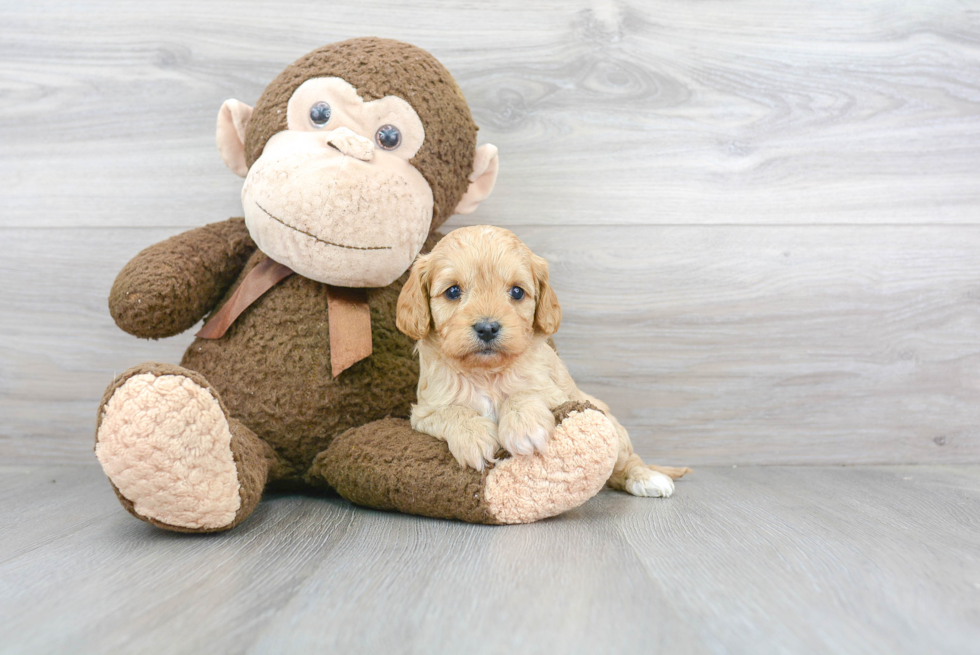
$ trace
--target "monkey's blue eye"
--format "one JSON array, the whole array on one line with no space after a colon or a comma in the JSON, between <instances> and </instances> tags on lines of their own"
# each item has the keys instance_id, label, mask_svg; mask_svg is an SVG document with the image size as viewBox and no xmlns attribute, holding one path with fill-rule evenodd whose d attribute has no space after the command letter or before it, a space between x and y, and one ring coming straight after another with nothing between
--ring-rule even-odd
<instances>
[{"instance_id":1,"label":"monkey's blue eye","mask_svg":"<svg viewBox=\"0 0 980 655\"><path fill-rule=\"evenodd\" d=\"M331 108L329 104L323 101L320 101L313 105L310 110L310 120L314 127L321 128L329 122L331 115Z\"/></svg>"},{"instance_id":2,"label":"monkey's blue eye","mask_svg":"<svg viewBox=\"0 0 980 655\"><path fill-rule=\"evenodd\" d=\"M447 299L452 300L458 299L461 295L461 290L458 285L454 285L445 291L444 295Z\"/></svg>"},{"instance_id":3,"label":"monkey's blue eye","mask_svg":"<svg viewBox=\"0 0 980 655\"><path fill-rule=\"evenodd\" d=\"M401 135L398 128L390 124L386 124L378 129L376 136L376 140L380 147L386 150L394 150L401 144Z\"/></svg>"},{"instance_id":4,"label":"monkey's blue eye","mask_svg":"<svg viewBox=\"0 0 980 655\"><path fill-rule=\"evenodd\" d=\"M512 299L519 301L525 297L525 292L520 286L515 286L510 289L509 294Z\"/></svg>"}]
</instances>

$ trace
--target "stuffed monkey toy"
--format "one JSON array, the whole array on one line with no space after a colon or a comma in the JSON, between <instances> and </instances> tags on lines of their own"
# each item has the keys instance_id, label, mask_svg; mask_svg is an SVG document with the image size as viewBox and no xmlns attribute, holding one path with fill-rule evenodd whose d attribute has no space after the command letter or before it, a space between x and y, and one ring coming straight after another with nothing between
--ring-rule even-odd
<instances>
[{"instance_id":1,"label":"stuffed monkey toy","mask_svg":"<svg viewBox=\"0 0 980 655\"><path fill-rule=\"evenodd\" d=\"M570 403L554 409L557 427L547 453L507 458L481 472L459 466L444 442L412 430L407 420L415 396L419 369L412 342L395 328L396 301L414 258L439 240L436 230L452 213L471 213L492 190L499 165L495 146L476 144L476 128L463 95L448 71L426 51L397 41L363 37L318 48L289 66L265 89L254 108L235 100L225 101L218 115L217 144L226 166L245 179L242 194L244 216L193 229L143 250L120 271L109 296L110 312L118 326L136 337L158 339L178 334L207 319L179 365L148 362L122 373L107 389L98 410L95 453L123 506L133 515L163 529L182 532L212 532L230 529L250 516L265 489L332 489L352 502L381 509L488 524L531 522L582 504L605 485L616 459L616 434L605 415L588 405Z\"/></svg>"}]
</instances>

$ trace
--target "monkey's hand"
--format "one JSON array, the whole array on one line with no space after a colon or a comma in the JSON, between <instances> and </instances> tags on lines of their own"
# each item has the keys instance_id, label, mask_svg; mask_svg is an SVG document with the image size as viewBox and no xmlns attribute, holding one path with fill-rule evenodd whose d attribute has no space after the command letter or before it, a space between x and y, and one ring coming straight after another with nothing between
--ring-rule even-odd
<instances>
[{"instance_id":1,"label":"monkey's hand","mask_svg":"<svg viewBox=\"0 0 980 655\"><path fill-rule=\"evenodd\" d=\"M554 416L545 400L539 396L528 394L513 394L504 404L498 426L498 438L502 446L510 453L516 455L529 455L536 451L544 452L555 428Z\"/></svg>"},{"instance_id":2,"label":"monkey's hand","mask_svg":"<svg viewBox=\"0 0 980 655\"><path fill-rule=\"evenodd\" d=\"M450 451L462 467L470 467L482 472L488 463L496 462L495 455L500 446L497 437L497 425L490 419L481 415L469 408L455 405L437 408L427 408L421 405L415 405L411 417L412 427L416 430L436 437L446 442Z\"/></svg>"},{"instance_id":3,"label":"monkey's hand","mask_svg":"<svg viewBox=\"0 0 980 655\"><path fill-rule=\"evenodd\" d=\"M116 278L109 296L109 311L119 328L137 337L156 339L175 335L188 329L213 309L236 278L256 247L249 235L243 219L238 218L211 224L182 233L147 248L127 263Z\"/></svg>"}]
</instances>

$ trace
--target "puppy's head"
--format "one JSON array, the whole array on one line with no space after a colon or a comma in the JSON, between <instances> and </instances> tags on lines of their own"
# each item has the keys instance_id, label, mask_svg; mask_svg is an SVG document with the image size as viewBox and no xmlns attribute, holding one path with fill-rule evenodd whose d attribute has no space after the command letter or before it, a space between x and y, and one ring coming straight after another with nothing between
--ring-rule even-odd
<instances>
[{"instance_id":1,"label":"puppy's head","mask_svg":"<svg viewBox=\"0 0 980 655\"><path fill-rule=\"evenodd\" d=\"M455 360L466 369L503 366L524 352L530 344L535 333L550 335L558 330L562 311L548 281L548 265L544 259L535 255L509 230L488 226L474 226L454 230L440 241L432 251L416 260L398 300L396 325L401 331L413 339L433 342L444 356Z\"/></svg>"}]
</instances>

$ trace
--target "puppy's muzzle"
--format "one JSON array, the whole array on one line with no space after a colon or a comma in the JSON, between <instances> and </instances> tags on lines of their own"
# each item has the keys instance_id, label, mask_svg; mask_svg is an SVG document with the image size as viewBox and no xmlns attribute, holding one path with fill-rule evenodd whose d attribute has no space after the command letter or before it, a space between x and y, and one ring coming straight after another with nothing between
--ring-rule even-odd
<instances>
[{"instance_id":1,"label":"puppy's muzzle","mask_svg":"<svg viewBox=\"0 0 980 655\"><path fill-rule=\"evenodd\" d=\"M500 323L495 321L494 322L484 320L477 323L472 326L478 337L483 342L488 344L492 342L497 338L500 331Z\"/></svg>"}]
</instances>

